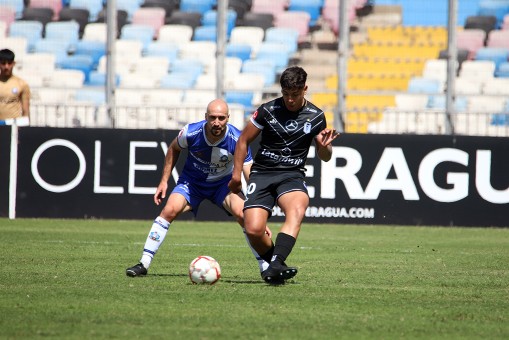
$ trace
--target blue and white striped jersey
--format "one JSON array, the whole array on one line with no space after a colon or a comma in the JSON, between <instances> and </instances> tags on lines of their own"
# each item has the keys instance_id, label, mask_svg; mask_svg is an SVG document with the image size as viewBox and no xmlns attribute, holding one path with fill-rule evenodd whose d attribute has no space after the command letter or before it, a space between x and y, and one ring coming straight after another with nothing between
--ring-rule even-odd
<instances>
[{"instance_id":1,"label":"blue and white striped jersey","mask_svg":"<svg viewBox=\"0 0 509 340\"><path fill-rule=\"evenodd\" d=\"M185 125L180 132L177 138L178 145L183 149L188 149L188 155L184 167L183 172L181 176L185 177L189 180L207 182L215 182L225 179L230 180L233 169L233 161L236 144L241 132L233 125L227 123L226 132L224 138L214 144L209 143L205 135L205 128L206 120ZM253 162L250 148L244 162L244 166Z\"/></svg>"}]
</instances>

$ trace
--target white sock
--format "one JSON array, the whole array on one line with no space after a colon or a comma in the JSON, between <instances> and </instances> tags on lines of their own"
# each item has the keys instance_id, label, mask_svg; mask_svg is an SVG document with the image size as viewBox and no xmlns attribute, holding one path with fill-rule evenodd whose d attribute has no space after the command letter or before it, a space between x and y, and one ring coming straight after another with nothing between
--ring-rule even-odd
<instances>
[{"instance_id":1,"label":"white sock","mask_svg":"<svg viewBox=\"0 0 509 340\"><path fill-rule=\"evenodd\" d=\"M150 265L152 260L160 246L163 242L170 225L170 223L161 217L159 215L154 221L147 237L144 247L142 256L140 261L147 270Z\"/></svg>"},{"instance_id":2,"label":"white sock","mask_svg":"<svg viewBox=\"0 0 509 340\"><path fill-rule=\"evenodd\" d=\"M248 237L247 236L245 229L243 227L243 232L246 239L247 243L249 246L258 263L260 271L261 272L262 272L268 268L269 264L269 263L264 260L260 256L257 252L251 245Z\"/></svg>"}]
</instances>

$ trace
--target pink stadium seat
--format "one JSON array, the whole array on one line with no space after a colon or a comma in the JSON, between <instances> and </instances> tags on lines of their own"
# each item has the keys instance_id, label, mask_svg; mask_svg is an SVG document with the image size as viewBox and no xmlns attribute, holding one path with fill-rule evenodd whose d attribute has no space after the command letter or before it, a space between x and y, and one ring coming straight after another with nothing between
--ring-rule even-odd
<instances>
[{"instance_id":1,"label":"pink stadium seat","mask_svg":"<svg viewBox=\"0 0 509 340\"><path fill-rule=\"evenodd\" d=\"M62 4L62 0L30 0L29 5L29 7L36 8L51 8L53 11L54 15L53 20L58 20L59 16L59 14L63 6Z\"/></svg>"},{"instance_id":2,"label":"pink stadium seat","mask_svg":"<svg viewBox=\"0 0 509 340\"><path fill-rule=\"evenodd\" d=\"M509 30L492 30L489 34L488 36L487 45L489 47L494 47L509 48Z\"/></svg>"},{"instance_id":3,"label":"pink stadium seat","mask_svg":"<svg viewBox=\"0 0 509 340\"><path fill-rule=\"evenodd\" d=\"M150 26L154 28L154 38L157 39L158 37L160 28L165 24L165 19L166 13L163 8L151 7L142 7L138 9L133 13L132 22L133 24L146 25Z\"/></svg>"},{"instance_id":4,"label":"pink stadium seat","mask_svg":"<svg viewBox=\"0 0 509 340\"><path fill-rule=\"evenodd\" d=\"M251 12L256 13L269 13L275 16L280 13L285 11L288 4L288 0L253 0L252 6L251 8Z\"/></svg>"},{"instance_id":5,"label":"pink stadium seat","mask_svg":"<svg viewBox=\"0 0 509 340\"><path fill-rule=\"evenodd\" d=\"M304 41L306 37L309 33L309 25L311 18L310 14L306 12L302 11L286 11L280 13L275 16L275 27L279 27L290 28L296 29L299 33L298 40L300 42Z\"/></svg>"},{"instance_id":6,"label":"pink stadium seat","mask_svg":"<svg viewBox=\"0 0 509 340\"><path fill-rule=\"evenodd\" d=\"M469 55L468 59L474 59L476 51L480 48L484 47L484 43L486 38L486 32L481 29L466 29L461 31L458 31L457 36L457 48L461 49L465 49L469 51Z\"/></svg>"},{"instance_id":7,"label":"pink stadium seat","mask_svg":"<svg viewBox=\"0 0 509 340\"><path fill-rule=\"evenodd\" d=\"M502 25L502 29L505 30L509 30L509 14L506 14L504 17Z\"/></svg>"},{"instance_id":8,"label":"pink stadium seat","mask_svg":"<svg viewBox=\"0 0 509 340\"><path fill-rule=\"evenodd\" d=\"M9 28L11 24L15 21L15 12L13 8L8 6L0 6L0 21L3 21L5 24L5 28L6 30L4 35L7 36L9 32Z\"/></svg>"},{"instance_id":9,"label":"pink stadium seat","mask_svg":"<svg viewBox=\"0 0 509 340\"><path fill-rule=\"evenodd\" d=\"M340 0L325 0L322 12L323 19L328 23L335 34L339 34L339 10ZM356 16L356 7L355 1L349 1L347 5L348 20L351 24L355 20Z\"/></svg>"}]
</instances>

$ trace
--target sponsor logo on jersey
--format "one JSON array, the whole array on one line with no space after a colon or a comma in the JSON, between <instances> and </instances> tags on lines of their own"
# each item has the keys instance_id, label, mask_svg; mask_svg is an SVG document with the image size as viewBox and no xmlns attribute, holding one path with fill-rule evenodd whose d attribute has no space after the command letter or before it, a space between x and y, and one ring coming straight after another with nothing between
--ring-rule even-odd
<instances>
[{"instance_id":1,"label":"sponsor logo on jersey","mask_svg":"<svg viewBox=\"0 0 509 340\"><path fill-rule=\"evenodd\" d=\"M309 121L304 124L304 129L303 129L306 134L309 134L311 131L311 124Z\"/></svg>"},{"instance_id":2,"label":"sponsor logo on jersey","mask_svg":"<svg viewBox=\"0 0 509 340\"><path fill-rule=\"evenodd\" d=\"M269 123L270 124L277 124L278 123L276 119L274 118L270 120Z\"/></svg>"},{"instance_id":3,"label":"sponsor logo on jersey","mask_svg":"<svg viewBox=\"0 0 509 340\"><path fill-rule=\"evenodd\" d=\"M256 118L258 114L258 111L255 111L253 114L253 118Z\"/></svg>"},{"instance_id":4,"label":"sponsor logo on jersey","mask_svg":"<svg viewBox=\"0 0 509 340\"><path fill-rule=\"evenodd\" d=\"M293 131L297 129L298 125L297 121L293 120L290 120L285 123L285 128L289 131Z\"/></svg>"}]
</instances>

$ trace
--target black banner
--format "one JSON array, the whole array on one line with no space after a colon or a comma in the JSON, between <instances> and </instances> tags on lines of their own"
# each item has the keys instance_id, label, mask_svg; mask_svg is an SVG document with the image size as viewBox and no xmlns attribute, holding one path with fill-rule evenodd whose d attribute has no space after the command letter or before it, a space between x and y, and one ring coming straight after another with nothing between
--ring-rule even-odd
<instances>
[{"instance_id":1,"label":"black banner","mask_svg":"<svg viewBox=\"0 0 509 340\"><path fill-rule=\"evenodd\" d=\"M305 222L327 223L466 226L509 226L509 216L509 139L484 137L395 135L370 135L344 134L334 142L333 159L329 162L320 162L312 147L307 164L307 182L311 199ZM57 129L35 128L20 128L19 141L17 203L17 217L152 219L159 214L162 207L155 206L152 197L160 178L166 149L179 131L148 130ZM231 220L228 216L208 202L200 207L198 220ZM276 206L271 221L283 221L283 215ZM186 154L182 154L174 176L180 171ZM195 218L190 212L178 218L185 219ZM170 181L170 189L175 183L173 177Z\"/></svg>"}]
</instances>

